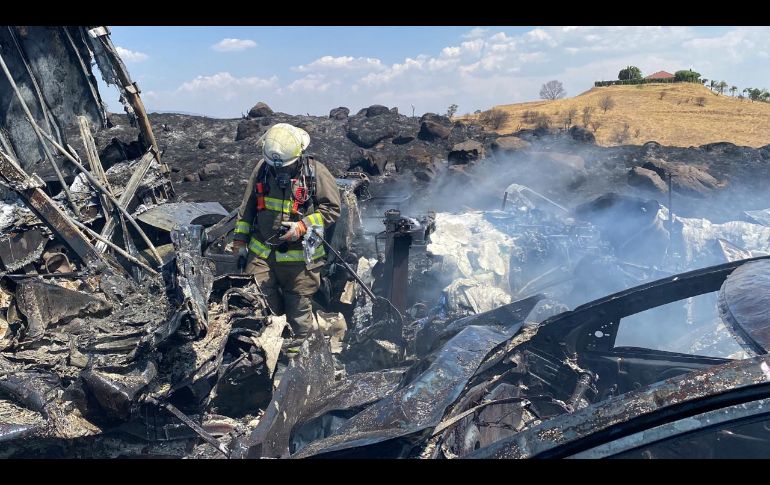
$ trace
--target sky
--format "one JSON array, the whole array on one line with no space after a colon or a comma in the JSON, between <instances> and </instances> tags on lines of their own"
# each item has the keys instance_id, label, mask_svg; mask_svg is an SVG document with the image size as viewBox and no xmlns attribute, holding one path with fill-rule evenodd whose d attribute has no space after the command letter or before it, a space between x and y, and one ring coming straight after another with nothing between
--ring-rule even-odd
<instances>
[{"instance_id":1,"label":"sky","mask_svg":"<svg viewBox=\"0 0 770 485\"><path fill-rule=\"evenodd\" d=\"M225 118L238 118L261 100L277 111L295 114L327 115L330 109L345 105L353 113L374 103L397 108L404 114L432 112L445 113L449 105L458 104L458 115L488 109L496 105L539 100L540 85L554 79L561 81L569 97L591 89L594 81L617 79L618 71L628 65L639 66L644 76L660 70L694 69L708 79L725 80L730 86L770 88L770 27L551 27L491 27L487 26L417 27L360 27L348 26L282 27L111 26L112 38L135 81L139 84L147 111L171 111ZM111 112L122 112L117 89L100 84L100 91Z\"/></svg>"}]
</instances>

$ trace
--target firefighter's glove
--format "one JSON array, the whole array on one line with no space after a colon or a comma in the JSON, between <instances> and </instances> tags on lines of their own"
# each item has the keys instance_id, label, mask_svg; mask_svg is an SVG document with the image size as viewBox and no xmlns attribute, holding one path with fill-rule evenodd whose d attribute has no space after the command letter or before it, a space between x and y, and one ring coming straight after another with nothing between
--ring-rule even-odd
<instances>
[{"instance_id":1,"label":"firefighter's glove","mask_svg":"<svg viewBox=\"0 0 770 485\"><path fill-rule=\"evenodd\" d=\"M287 229L278 239L282 241L295 242L301 239L307 231L305 224L301 220L296 222L282 222L281 224L287 228Z\"/></svg>"}]
</instances>

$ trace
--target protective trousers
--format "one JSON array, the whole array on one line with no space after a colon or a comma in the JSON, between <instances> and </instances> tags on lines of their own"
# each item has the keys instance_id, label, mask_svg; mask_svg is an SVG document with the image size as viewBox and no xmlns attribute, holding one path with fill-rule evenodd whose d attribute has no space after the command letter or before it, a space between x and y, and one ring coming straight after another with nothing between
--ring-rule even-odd
<instances>
[{"instance_id":1,"label":"protective trousers","mask_svg":"<svg viewBox=\"0 0 770 485\"><path fill-rule=\"evenodd\" d=\"M258 282L266 297L271 310L277 315L285 314L288 322L297 338L305 338L310 331L318 328L312 309L311 297L318 291L320 284L320 265L313 269L308 270L305 264L276 263L274 250L267 260L262 259L250 252L245 272L256 276Z\"/></svg>"}]
</instances>

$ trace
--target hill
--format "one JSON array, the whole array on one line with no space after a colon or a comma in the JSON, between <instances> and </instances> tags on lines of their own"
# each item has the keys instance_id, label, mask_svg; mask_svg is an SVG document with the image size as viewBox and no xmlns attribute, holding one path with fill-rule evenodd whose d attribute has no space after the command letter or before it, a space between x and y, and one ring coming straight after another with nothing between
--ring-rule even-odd
<instances>
[{"instance_id":1,"label":"hill","mask_svg":"<svg viewBox=\"0 0 770 485\"><path fill-rule=\"evenodd\" d=\"M595 133L597 144L605 146L628 144L642 144L649 141L655 141L663 145L686 147L719 142L729 142L742 146L759 147L770 144L770 103L753 102L714 93L704 86L686 83L595 87L575 97L552 101L542 101L496 106L511 115L509 121L498 129L498 133L508 133L537 126L532 122L532 114L525 118L525 112L540 112L548 116L552 126L564 126L565 115L574 107L578 112L573 123L583 127L583 109L587 106L592 107L591 121L598 123ZM599 106L601 99L608 95L613 99L615 106L605 112ZM628 136L622 141L618 136L623 130L628 123ZM588 127L592 132L594 127L589 123Z\"/></svg>"}]
</instances>

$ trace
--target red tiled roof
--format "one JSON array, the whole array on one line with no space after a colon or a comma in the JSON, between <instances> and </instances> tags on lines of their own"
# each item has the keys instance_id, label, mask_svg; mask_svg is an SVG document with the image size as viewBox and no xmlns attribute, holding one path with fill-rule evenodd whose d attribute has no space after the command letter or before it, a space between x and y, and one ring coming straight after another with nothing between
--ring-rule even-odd
<instances>
[{"instance_id":1,"label":"red tiled roof","mask_svg":"<svg viewBox=\"0 0 770 485\"><path fill-rule=\"evenodd\" d=\"M645 79L662 79L673 78L676 76L675 75L665 71L659 71L645 77Z\"/></svg>"}]
</instances>

